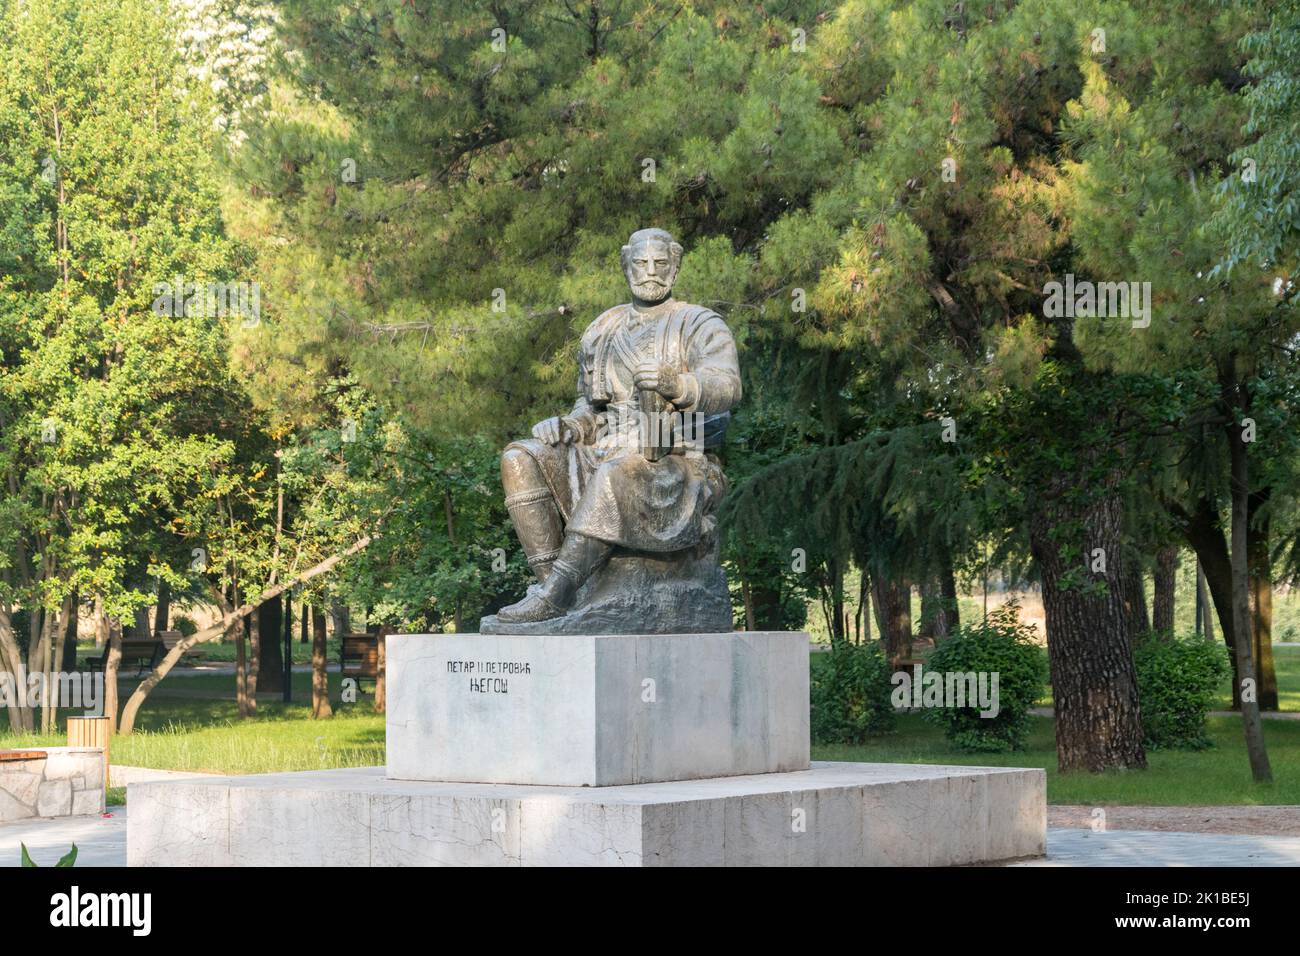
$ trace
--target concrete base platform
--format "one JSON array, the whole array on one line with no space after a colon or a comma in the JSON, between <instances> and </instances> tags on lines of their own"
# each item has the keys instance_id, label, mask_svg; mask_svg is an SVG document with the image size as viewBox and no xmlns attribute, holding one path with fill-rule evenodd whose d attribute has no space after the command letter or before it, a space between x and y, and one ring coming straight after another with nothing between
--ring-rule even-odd
<instances>
[{"instance_id":1,"label":"concrete base platform","mask_svg":"<svg viewBox=\"0 0 1300 956\"><path fill-rule=\"evenodd\" d=\"M387 779L383 767L130 784L129 866L526 866L963 865L1042 856L1046 838L1045 772L1038 770L889 764L817 763L805 771L597 788L417 782Z\"/></svg>"}]
</instances>

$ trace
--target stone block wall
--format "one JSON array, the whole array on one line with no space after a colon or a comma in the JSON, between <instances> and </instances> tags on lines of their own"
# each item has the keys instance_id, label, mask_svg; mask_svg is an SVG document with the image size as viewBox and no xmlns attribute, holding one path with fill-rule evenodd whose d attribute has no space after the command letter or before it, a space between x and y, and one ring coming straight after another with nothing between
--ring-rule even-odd
<instances>
[{"instance_id":1,"label":"stone block wall","mask_svg":"<svg viewBox=\"0 0 1300 956\"><path fill-rule=\"evenodd\" d=\"M95 814L104 812L104 762L102 750L68 747L0 750L0 824L33 818Z\"/></svg>"}]
</instances>

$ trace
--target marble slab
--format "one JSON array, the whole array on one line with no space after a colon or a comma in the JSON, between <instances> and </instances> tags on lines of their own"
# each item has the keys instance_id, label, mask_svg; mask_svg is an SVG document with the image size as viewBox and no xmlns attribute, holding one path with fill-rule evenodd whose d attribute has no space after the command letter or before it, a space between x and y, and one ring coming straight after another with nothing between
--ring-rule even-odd
<instances>
[{"instance_id":1,"label":"marble slab","mask_svg":"<svg viewBox=\"0 0 1300 956\"><path fill-rule=\"evenodd\" d=\"M520 636L495 634L399 635L387 637L387 769L393 779L595 787L803 770L809 766L809 656L805 632L738 632L713 634Z\"/></svg>"},{"instance_id":2,"label":"marble slab","mask_svg":"<svg viewBox=\"0 0 1300 956\"><path fill-rule=\"evenodd\" d=\"M1045 773L1038 769L818 762L803 771L597 788L398 781L373 768L134 783L129 785L128 865L136 866L814 866L969 865L1043 856L1046 837Z\"/></svg>"}]
</instances>

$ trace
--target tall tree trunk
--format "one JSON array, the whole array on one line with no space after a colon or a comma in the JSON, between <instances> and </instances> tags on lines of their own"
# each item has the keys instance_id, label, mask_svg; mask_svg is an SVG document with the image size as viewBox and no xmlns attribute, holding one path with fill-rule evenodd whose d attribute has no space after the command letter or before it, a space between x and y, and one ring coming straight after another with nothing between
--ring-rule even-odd
<instances>
[{"instance_id":1,"label":"tall tree trunk","mask_svg":"<svg viewBox=\"0 0 1300 956\"><path fill-rule=\"evenodd\" d=\"M955 633L960 626L960 620L957 587L950 554L944 553L939 578L941 593L941 615L936 623L936 640L941 641Z\"/></svg>"},{"instance_id":2,"label":"tall tree trunk","mask_svg":"<svg viewBox=\"0 0 1300 956\"><path fill-rule=\"evenodd\" d=\"M313 606L311 615L312 623L312 716L314 720L332 717L332 709L329 699L327 660L327 639L326 616L324 610L318 606Z\"/></svg>"},{"instance_id":3,"label":"tall tree trunk","mask_svg":"<svg viewBox=\"0 0 1300 956\"><path fill-rule=\"evenodd\" d=\"M1231 464L1230 486L1232 503L1231 536L1232 603L1238 683L1242 686L1241 709L1246 745L1253 778L1257 782L1272 781L1271 767L1264 742L1257 691L1250 603L1250 583L1248 553L1248 526L1249 473L1247 447L1241 435L1241 420L1248 416L1250 403L1243 384L1237 381L1235 369L1227 368L1220 375L1226 405L1236 414L1226 428Z\"/></svg>"},{"instance_id":4,"label":"tall tree trunk","mask_svg":"<svg viewBox=\"0 0 1300 956\"><path fill-rule=\"evenodd\" d=\"M130 636L139 640L147 640L153 638L152 622L147 608L136 608L133 615L133 624L130 630Z\"/></svg>"},{"instance_id":5,"label":"tall tree trunk","mask_svg":"<svg viewBox=\"0 0 1300 956\"><path fill-rule=\"evenodd\" d=\"M279 595L263 603L257 612L260 622L260 651L258 657L258 665L257 690L263 692L279 692L283 690L283 670L284 664L281 644L284 621L283 603Z\"/></svg>"},{"instance_id":6,"label":"tall tree trunk","mask_svg":"<svg viewBox=\"0 0 1300 956\"><path fill-rule=\"evenodd\" d=\"M378 713L386 713L386 638L388 631L387 626L381 626L377 631L377 674L374 698L374 710Z\"/></svg>"},{"instance_id":7,"label":"tall tree trunk","mask_svg":"<svg viewBox=\"0 0 1300 956\"><path fill-rule=\"evenodd\" d=\"M71 612L72 595L68 595L57 612L46 612L43 623L42 643L44 647L45 677L42 699L42 732L49 735L57 731L57 712L60 704L58 672L62 664L67 623Z\"/></svg>"},{"instance_id":8,"label":"tall tree trunk","mask_svg":"<svg viewBox=\"0 0 1300 956\"><path fill-rule=\"evenodd\" d=\"M1258 703L1261 710L1276 712L1279 708L1278 692L1272 645L1272 576L1269 550L1270 522L1264 509L1270 495L1268 488L1250 494L1248 501L1248 522L1247 555L1254 658L1258 683Z\"/></svg>"},{"instance_id":9,"label":"tall tree trunk","mask_svg":"<svg viewBox=\"0 0 1300 956\"><path fill-rule=\"evenodd\" d=\"M890 662L912 658L912 630L910 600L910 586L904 581L885 579L884 575L874 574L872 580L878 628Z\"/></svg>"},{"instance_id":10,"label":"tall tree trunk","mask_svg":"<svg viewBox=\"0 0 1300 956\"><path fill-rule=\"evenodd\" d=\"M254 716L257 712L257 694L260 672L262 634L260 608L259 606L248 616L248 658L245 669L245 691L247 716ZM274 631L270 639L274 641Z\"/></svg>"},{"instance_id":11,"label":"tall tree trunk","mask_svg":"<svg viewBox=\"0 0 1300 956\"><path fill-rule=\"evenodd\" d=\"M58 671L67 669L64 665L68 623L72 616L75 603L75 596L70 594L66 597L58 614L50 621L52 649L47 667L46 704L43 731L48 734L56 731L57 712L61 702L59 695L61 683L58 679Z\"/></svg>"},{"instance_id":12,"label":"tall tree trunk","mask_svg":"<svg viewBox=\"0 0 1300 956\"><path fill-rule=\"evenodd\" d=\"M861 565L858 601L858 605L856 613L857 621L857 639L860 644L871 640L870 578L864 567Z\"/></svg>"},{"instance_id":13,"label":"tall tree trunk","mask_svg":"<svg viewBox=\"0 0 1300 956\"><path fill-rule=\"evenodd\" d=\"M154 629L155 633L168 630L170 611L171 592L170 585L164 580L160 580L158 588L157 603L154 621Z\"/></svg>"},{"instance_id":14,"label":"tall tree trunk","mask_svg":"<svg viewBox=\"0 0 1300 956\"><path fill-rule=\"evenodd\" d=\"M1240 709L1241 683L1237 668L1234 634L1235 629L1232 590L1232 566L1226 540L1217 510L1208 499L1200 497L1191 511L1185 511L1175 505L1170 510L1180 522L1188 543L1197 554L1228 651L1233 675L1232 687L1233 709Z\"/></svg>"},{"instance_id":15,"label":"tall tree trunk","mask_svg":"<svg viewBox=\"0 0 1300 956\"><path fill-rule=\"evenodd\" d=\"M845 641L847 637L844 604L844 567L842 562L834 559L831 563L831 586L832 636L833 641Z\"/></svg>"},{"instance_id":16,"label":"tall tree trunk","mask_svg":"<svg viewBox=\"0 0 1300 956\"><path fill-rule=\"evenodd\" d=\"M937 574L928 580L927 586L922 590L922 614L923 628L922 635L930 638L937 644L951 635L958 628L958 611L955 575L947 554L942 556L941 567Z\"/></svg>"},{"instance_id":17,"label":"tall tree trunk","mask_svg":"<svg viewBox=\"0 0 1300 956\"><path fill-rule=\"evenodd\" d=\"M917 634L918 638L937 644L936 629L936 619L941 613L941 604L940 589L937 579L933 577L926 577L920 587L921 595L920 610L921 620Z\"/></svg>"},{"instance_id":18,"label":"tall tree trunk","mask_svg":"<svg viewBox=\"0 0 1300 956\"><path fill-rule=\"evenodd\" d=\"M255 701L251 700L249 693L249 655L248 646L249 642L248 623L247 619L241 618L234 622L233 633L236 646L236 692L238 712L241 718L249 718L255 711Z\"/></svg>"},{"instance_id":19,"label":"tall tree trunk","mask_svg":"<svg viewBox=\"0 0 1300 956\"><path fill-rule=\"evenodd\" d=\"M39 642L41 650L39 670L42 674L43 690L41 696L40 725L42 734L52 734L52 716L54 709L53 698L57 692L53 685L54 648L53 643L56 615L46 610L42 616Z\"/></svg>"},{"instance_id":20,"label":"tall tree trunk","mask_svg":"<svg viewBox=\"0 0 1300 956\"><path fill-rule=\"evenodd\" d=\"M1126 557L1122 561L1120 570L1121 592L1128 633L1131 641L1140 635L1150 632L1151 624L1148 616L1143 577L1139 563ZM1117 555L1107 551L1107 560L1113 560Z\"/></svg>"},{"instance_id":21,"label":"tall tree trunk","mask_svg":"<svg viewBox=\"0 0 1300 956\"><path fill-rule=\"evenodd\" d=\"M872 640L872 622L874 618L873 599L869 581L866 580L866 573L864 570L864 582L862 595L863 609L863 642Z\"/></svg>"},{"instance_id":22,"label":"tall tree trunk","mask_svg":"<svg viewBox=\"0 0 1300 956\"><path fill-rule=\"evenodd\" d=\"M77 662L79 619L80 602L79 595L73 593L71 600L68 615L68 622L63 637L63 647L61 669L69 674L77 671Z\"/></svg>"},{"instance_id":23,"label":"tall tree trunk","mask_svg":"<svg viewBox=\"0 0 1300 956\"><path fill-rule=\"evenodd\" d=\"M1215 642L1213 618L1214 610L1209 596L1204 569L1198 555L1196 570L1196 593L1198 624L1198 630L1203 626L1205 639L1211 643Z\"/></svg>"},{"instance_id":24,"label":"tall tree trunk","mask_svg":"<svg viewBox=\"0 0 1300 956\"><path fill-rule=\"evenodd\" d=\"M109 636L109 623L104 608L102 597L97 595L94 600L93 614L96 646L96 650L101 650L106 646Z\"/></svg>"},{"instance_id":25,"label":"tall tree trunk","mask_svg":"<svg viewBox=\"0 0 1300 956\"><path fill-rule=\"evenodd\" d=\"M292 592L287 592L283 597L282 613L283 625L281 688L284 703L289 703L292 699L292 675L293 653L292 633L293 629L293 609Z\"/></svg>"},{"instance_id":26,"label":"tall tree trunk","mask_svg":"<svg viewBox=\"0 0 1300 956\"><path fill-rule=\"evenodd\" d=\"M0 666L12 676L16 686L26 686L26 670L10 614L6 611L0 609ZM8 718L10 730L16 733L30 733L33 728L33 716L30 708L20 705L16 694L7 701Z\"/></svg>"},{"instance_id":27,"label":"tall tree trunk","mask_svg":"<svg viewBox=\"0 0 1300 956\"><path fill-rule=\"evenodd\" d=\"M119 621L109 619L107 658L104 671L104 716L109 717L109 734L115 733L118 726L118 675L122 654L122 628Z\"/></svg>"},{"instance_id":28,"label":"tall tree trunk","mask_svg":"<svg viewBox=\"0 0 1300 956\"><path fill-rule=\"evenodd\" d=\"M247 691L248 661L245 619L241 617L229 621L221 636L222 642L233 639L235 646L235 689L238 716L243 720L249 716ZM229 600L223 590L217 593L217 598L224 620L228 620L228 615L239 603L239 589L237 581L230 584Z\"/></svg>"},{"instance_id":29,"label":"tall tree trunk","mask_svg":"<svg viewBox=\"0 0 1300 956\"><path fill-rule=\"evenodd\" d=\"M779 582L779 572L774 572L774 577L767 580L778 580L777 586L773 587L761 582L749 581L750 595L753 606L755 629L761 631L778 631L782 625L781 592Z\"/></svg>"},{"instance_id":30,"label":"tall tree trunk","mask_svg":"<svg viewBox=\"0 0 1300 956\"><path fill-rule=\"evenodd\" d=\"M1055 714L1058 765L1061 772L1145 768L1146 761L1131 638L1122 587L1121 500L1115 488L1119 475L1114 475L1092 500L1078 501L1070 494L1074 489L1059 485L1050 489L1051 497L1040 503L1030 521L1030 544L1041 578ZM1086 562L1099 547L1107 559L1102 577L1105 588L1099 593L1080 588L1070 579L1082 572L1077 559L1062 556L1082 551ZM1062 541L1058 529L1077 528L1082 540Z\"/></svg>"},{"instance_id":31,"label":"tall tree trunk","mask_svg":"<svg viewBox=\"0 0 1300 956\"><path fill-rule=\"evenodd\" d=\"M445 517L449 543L454 551L457 547L454 504L449 488L444 493L444 501ZM454 604L453 617L453 628L456 633L463 633L462 619L461 615L462 607L461 597L458 590Z\"/></svg>"},{"instance_id":32,"label":"tall tree trunk","mask_svg":"<svg viewBox=\"0 0 1300 956\"><path fill-rule=\"evenodd\" d=\"M1173 635L1175 627L1175 604L1178 549L1174 546L1167 546L1157 550L1153 589L1153 630L1159 633Z\"/></svg>"},{"instance_id":33,"label":"tall tree trunk","mask_svg":"<svg viewBox=\"0 0 1300 956\"><path fill-rule=\"evenodd\" d=\"M330 606L330 614L334 635L340 637L345 634L351 633L350 610L337 600L332 600Z\"/></svg>"},{"instance_id":34,"label":"tall tree trunk","mask_svg":"<svg viewBox=\"0 0 1300 956\"><path fill-rule=\"evenodd\" d=\"M28 675L43 673L44 669L44 643L42 639L44 616L44 610L38 606L31 609L28 615Z\"/></svg>"}]
</instances>

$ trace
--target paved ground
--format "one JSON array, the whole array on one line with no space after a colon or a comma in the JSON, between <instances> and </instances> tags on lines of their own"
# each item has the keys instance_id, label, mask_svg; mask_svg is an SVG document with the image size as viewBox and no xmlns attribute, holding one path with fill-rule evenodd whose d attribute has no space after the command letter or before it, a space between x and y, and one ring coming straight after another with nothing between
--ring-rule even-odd
<instances>
[{"instance_id":1,"label":"paved ground","mask_svg":"<svg viewBox=\"0 0 1300 956\"><path fill-rule=\"evenodd\" d=\"M1300 720L1300 711L1263 711L1260 715L1263 719L1278 720ZM1034 707L1029 710L1032 715L1050 718L1054 717L1054 710L1050 707ZM1240 719L1240 712L1227 710L1223 711L1208 711L1208 716L1221 717L1234 717Z\"/></svg>"},{"instance_id":2,"label":"paved ground","mask_svg":"<svg viewBox=\"0 0 1300 956\"><path fill-rule=\"evenodd\" d=\"M234 663L214 662L179 665L169 672L168 677L216 676L235 676L235 667ZM312 665L308 663L295 663L292 668L294 673L312 673ZM327 671L331 673L339 673L340 665L335 662L327 665ZM134 675L126 674L122 677L131 677Z\"/></svg>"},{"instance_id":3,"label":"paved ground","mask_svg":"<svg viewBox=\"0 0 1300 956\"><path fill-rule=\"evenodd\" d=\"M21 844L25 844L34 862L39 866L51 866L68 851L74 842L78 848L77 867L126 866L126 807L111 807L109 817L90 816L28 821L0 825L0 868L21 866Z\"/></svg>"},{"instance_id":4,"label":"paved ground","mask_svg":"<svg viewBox=\"0 0 1300 956\"><path fill-rule=\"evenodd\" d=\"M1300 806L1283 805L1267 806L1193 806L1173 807L1151 806L1119 806L1099 808L1073 805L1054 805L1048 807L1048 826L1054 828L1091 828L1100 821L1107 831L1130 830L1230 834L1236 835L1300 837Z\"/></svg>"},{"instance_id":5,"label":"paved ground","mask_svg":"<svg viewBox=\"0 0 1300 956\"><path fill-rule=\"evenodd\" d=\"M1099 832L1083 829L1048 829L1048 858L1011 865L1024 866L1155 867L1275 866L1292 867L1300 865L1300 838L1290 837L1114 830Z\"/></svg>"},{"instance_id":6,"label":"paved ground","mask_svg":"<svg viewBox=\"0 0 1300 956\"><path fill-rule=\"evenodd\" d=\"M132 783L138 783L191 778L199 776L216 775L200 772L196 772L161 770L123 765L110 765L110 787L124 787Z\"/></svg>"},{"instance_id":7,"label":"paved ground","mask_svg":"<svg viewBox=\"0 0 1300 956\"><path fill-rule=\"evenodd\" d=\"M1300 866L1300 837L1257 836L1118 830L1097 833L1087 829L1050 829L1048 833L1048 858L1011 864L1017 866L1088 866L1092 867L1159 866L1202 867L1225 866ZM75 842L79 849L78 866L125 866L127 808L115 807L111 818L83 817L0 825L0 867L20 865L19 843L25 843L38 865L52 865Z\"/></svg>"}]
</instances>

